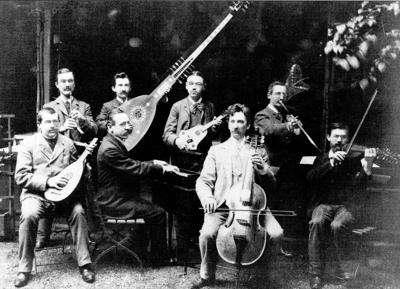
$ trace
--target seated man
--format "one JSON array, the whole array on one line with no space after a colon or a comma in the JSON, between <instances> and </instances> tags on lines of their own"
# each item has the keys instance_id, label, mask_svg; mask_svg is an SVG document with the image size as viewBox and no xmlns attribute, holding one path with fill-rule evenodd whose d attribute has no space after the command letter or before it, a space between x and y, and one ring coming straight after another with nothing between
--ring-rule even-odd
<instances>
[{"instance_id":1,"label":"seated man","mask_svg":"<svg viewBox=\"0 0 400 289\"><path fill-rule=\"evenodd\" d=\"M38 114L38 133L26 139L20 144L15 173L15 179L17 184L22 187L21 198L21 211L19 231L19 265L17 278L13 284L17 287L23 287L28 283L33 262L35 241L40 217L55 212L70 214L68 221L71 227L73 243L76 249L77 259L82 278L85 282L92 283L95 279L95 275L91 267L91 260L88 248L88 233L86 215L79 198L72 196L63 202L56 204L44 198L44 192L49 188L61 189L67 184L68 179L57 175L78 157L73 141L59 133L59 118L54 108L43 108ZM94 146L88 145L87 149L92 153Z\"/></svg>"},{"instance_id":2,"label":"seated man","mask_svg":"<svg viewBox=\"0 0 400 289\"><path fill-rule=\"evenodd\" d=\"M228 125L230 132L230 138L225 142L210 148L200 175L196 183L196 191L205 212L204 217L204 223L199 236L201 258L200 277L200 283L194 284L192 288L198 288L213 285L215 280L217 253L216 244L216 239L220 226L224 224L227 218L226 212L217 212L219 208L227 206L226 201L229 197L229 194L232 187L243 182L245 168L248 162L250 146L245 143L245 135L251 124L250 119L250 112L249 108L241 104L235 104L228 107L227 111L229 116ZM263 157L257 152L250 155L250 160L253 164L255 172L261 175L268 175L272 177L273 173ZM283 234L283 230L275 218L272 214L267 214L265 222L265 229L271 238L276 239L282 238ZM239 155L239 159L235 158Z\"/></svg>"},{"instance_id":3,"label":"seated man","mask_svg":"<svg viewBox=\"0 0 400 289\"><path fill-rule=\"evenodd\" d=\"M341 234L349 230L349 227L353 220L353 216L351 208L358 201L353 199L356 191L362 189L362 184L371 173L373 161L376 156L376 149L367 149L364 156L350 157L346 155L346 147L348 143L349 132L349 128L346 124L340 123L332 123L329 128L327 138L330 144L330 151L320 156L315 160L313 168L307 173L307 178L311 185L312 196L311 201L312 209L311 207L312 215L309 224L309 234L308 247L309 261L310 287L313 289L322 288L322 274L324 273L326 250L332 240L335 248L335 255L336 277L343 280L350 279L350 275L342 270L340 262L340 247L339 243Z\"/></svg>"},{"instance_id":4,"label":"seated man","mask_svg":"<svg viewBox=\"0 0 400 289\"><path fill-rule=\"evenodd\" d=\"M129 157L128 152L124 144L125 141L132 130L132 126L126 113L116 113L111 116L108 125L108 133L104 138L98 152L97 158L98 172L98 185L99 191L97 200L103 214L107 217L124 219L131 218L143 218L147 224L151 225L152 257L154 262L164 262L160 258L165 257L166 247L165 211L160 207L147 200L143 199L140 195L140 189L139 181L145 176L158 176L165 172L179 171L176 166L168 165L165 161L156 160L140 162Z\"/></svg>"}]
</instances>

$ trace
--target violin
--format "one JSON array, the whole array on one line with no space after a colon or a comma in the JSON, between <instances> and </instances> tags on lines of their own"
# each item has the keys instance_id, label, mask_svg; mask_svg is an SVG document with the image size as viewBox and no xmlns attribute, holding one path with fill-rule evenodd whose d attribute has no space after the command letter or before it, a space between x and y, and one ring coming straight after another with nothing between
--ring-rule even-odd
<instances>
[{"instance_id":1,"label":"violin","mask_svg":"<svg viewBox=\"0 0 400 289\"><path fill-rule=\"evenodd\" d=\"M400 163L400 154L393 153L389 148L380 148L376 147L375 149L377 155L374 161L377 165L382 166L388 166L399 165ZM358 158L360 159L364 157L364 153L365 151L368 147L361 145L357 144L353 144L347 154L348 158Z\"/></svg>"},{"instance_id":2,"label":"violin","mask_svg":"<svg viewBox=\"0 0 400 289\"><path fill-rule=\"evenodd\" d=\"M267 233L262 224L265 224L264 218L266 217L267 206L267 198L263 189L254 180L254 169L250 157L260 146L261 141L259 136L253 136L250 141L251 148L248 155L248 160L245 167L244 173L240 181L232 187L227 195L226 203L229 209L228 217L224 225L219 228L216 243L217 250L221 258L228 263L235 264L239 267L242 265L250 265L254 263L263 255L266 245L267 237Z\"/></svg>"}]
</instances>

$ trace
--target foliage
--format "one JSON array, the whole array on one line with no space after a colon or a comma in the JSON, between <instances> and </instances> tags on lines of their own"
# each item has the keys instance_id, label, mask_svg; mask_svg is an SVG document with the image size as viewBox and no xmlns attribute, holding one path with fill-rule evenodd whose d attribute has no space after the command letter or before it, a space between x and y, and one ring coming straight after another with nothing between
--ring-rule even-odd
<instances>
[{"instance_id":1,"label":"foliage","mask_svg":"<svg viewBox=\"0 0 400 289\"><path fill-rule=\"evenodd\" d=\"M380 33L379 27L384 28L382 19L383 13L388 14L393 13L393 17L397 18L400 13L400 7L399 2L394 2L390 4L373 4L366 1L361 4L361 8L357 12L357 16L352 17L345 23L337 23L328 29L328 36L329 40L324 48L325 54L332 56L332 61L346 71L355 70L359 69L364 62L370 64L368 75L370 81L375 82L379 73L383 73L386 69L389 63L400 55L400 29L392 29L388 32ZM369 51L376 47L375 53ZM378 25L380 22L382 26Z\"/></svg>"}]
</instances>

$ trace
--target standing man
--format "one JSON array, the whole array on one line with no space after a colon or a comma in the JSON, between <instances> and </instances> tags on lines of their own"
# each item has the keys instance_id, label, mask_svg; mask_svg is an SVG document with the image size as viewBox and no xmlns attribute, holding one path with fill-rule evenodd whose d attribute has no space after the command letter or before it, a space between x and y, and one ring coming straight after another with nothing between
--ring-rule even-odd
<instances>
[{"instance_id":1,"label":"standing man","mask_svg":"<svg viewBox=\"0 0 400 289\"><path fill-rule=\"evenodd\" d=\"M199 145L196 151L188 150L187 143L183 138L179 137L180 132L197 126L207 124L215 118L215 111L214 104L204 98L204 93L206 89L206 83L201 71L193 71L187 78L185 87L188 93L187 97L173 104L166 123L163 136L163 141L170 149L170 159L171 163L179 167L199 174L201 170L205 157L206 153L211 145L212 138L216 135L217 128L221 123L221 121L209 129L211 130ZM193 214L193 211L197 213L198 201L195 197L190 199L186 197L186 200L173 200L172 205L166 204L174 214L176 223L176 227L178 240L177 259L181 253L185 253L185 247L189 244L190 235L197 234L201 220L200 214ZM183 201L183 205L179 208L176 207L176 203ZM194 190L194 183L192 188ZM182 195L178 195L178 198Z\"/></svg>"},{"instance_id":2,"label":"standing man","mask_svg":"<svg viewBox=\"0 0 400 289\"><path fill-rule=\"evenodd\" d=\"M77 100L73 95L75 84L74 76L73 72L66 68L62 68L57 71L57 80L55 85L59 91L59 95L58 98L44 105L44 107L52 107L58 114L60 121L60 125L59 132L64 135L70 138L75 142L87 142L97 135L97 127L93 119L90 105L83 101Z\"/></svg>"},{"instance_id":3,"label":"standing man","mask_svg":"<svg viewBox=\"0 0 400 289\"><path fill-rule=\"evenodd\" d=\"M108 133L103 139L97 155L98 177L98 186L99 190L98 194L97 201L104 215L113 218L143 218L147 224L151 225L151 239L153 264L166 261L161 259L166 257L166 242L165 211L160 207L147 200L143 199L140 195L140 186L139 181L145 177L150 177L159 176L166 172L179 171L177 167L170 165L163 161L158 160L146 161L141 162L130 158L124 142L132 131L132 126L126 113L117 113L110 116L110 120L107 125L108 129Z\"/></svg>"},{"instance_id":4,"label":"standing man","mask_svg":"<svg viewBox=\"0 0 400 289\"><path fill-rule=\"evenodd\" d=\"M254 126L259 128L260 132L266 136L266 146L271 165L277 170L287 161L292 158L293 151L290 146L296 136L300 134L300 131L297 124L294 119L288 118L287 113L283 110L282 103L286 100L287 94L287 89L284 83L277 81L275 81L268 86L268 91L267 96L269 100L269 104L262 110L255 114Z\"/></svg>"},{"instance_id":5,"label":"standing man","mask_svg":"<svg viewBox=\"0 0 400 289\"><path fill-rule=\"evenodd\" d=\"M107 122L110 118L110 116L117 108L128 100L129 94L131 91L131 83L129 78L127 74L123 72L114 75L113 80L113 85L111 89L115 93L116 97L110 101L103 104L100 114L96 118L96 123L98 127L99 135L102 137L107 134Z\"/></svg>"},{"instance_id":6,"label":"standing man","mask_svg":"<svg viewBox=\"0 0 400 289\"><path fill-rule=\"evenodd\" d=\"M51 215L58 213L69 215L68 222L70 224L73 243L76 249L76 255L79 268L83 281L90 283L94 282L95 275L91 267L91 260L88 247L88 231L85 213L79 198L72 196L63 202L55 203L44 199L44 192L50 188L60 189L67 184L68 179L58 176L59 173L77 158L77 153L73 141L59 133L59 118L55 110L51 108L43 108L38 114L38 133L24 140L20 145L15 172L15 179L17 184L22 187L20 199L21 203L21 212L19 230L19 261L18 274L13 285L17 287L22 287L28 284L34 256L34 248L39 218L44 215ZM93 151L94 146L88 146L86 150Z\"/></svg>"},{"instance_id":7,"label":"standing man","mask_svg":"<svg viewBox=\"0 0 400 289\"><path fill-rule=\"evenodd\" d=\"M237 184L243 182L244 174L249 158L250 146L245 141L245 137L246 131L251 127L249 108L241 104L232 104L227 110L229 118L228 122L228 126L230 133L230 138L225 142L210 148L200 175L196 183L196 192L204 210L204 222L200 232L199 243L201 256L200 281L191 288L201 288L205 286L211 286L215 283L216 263L217 258L216 239L218 233L219 227L225 223L228 214L225 212L215 212L219 208L227 208L226 200L229 198L230 189ZM273 173L266 161L267 156L262 157L259 152L251 154L250 159L256 174L273 177ZM266 215L265 229L271 238L278 241L283 235L283 230L275 218L271 213Z\"/></svg>"},{"instance_id":8,"label":"standing man","mask_svg":"<svg viewBox=\"0 0 400 289\"><path fill-rule=\"evenodd\" d=\"M97 127L93 119L90 105L85 102L77 100L73 95L75 84L74 76L73 72L66 68L62 68L57 71L57 73L55 85L59 92L59 96L55 100L48 103L43 106L44 108L48 107L53 108L56 112L60 121L58 129L59 133L69 138L74 141L75 145L84 146L84 142L90 141L97 133ZM35 248L38 250L43 249L46 245L49 239L51 231L52 219L45 217L39 221L38 235Z\"/></svg>"},{"instance_id":9,"label":"standing man","mask_svg":"<svg viewBox=\"0 0 400 289\"><path fill-rule=\"evenodd\" d=\"M287 88L283 82L276 81L271 83L268 87L267 97L269 101L268 105L262 110L255 114L254 127L259 129L259 132L265 136L265 142L270 164L276 177L273 184L272 192L269 196L269 204L272 209L278 209L289 210L298 209L297 201L299 189L302 183L305 183L304 178L299 179L300 174L298 168L299 156L298 151L299 149L297 140L300 133L298 125L291 115L287 114L283 107L283 103L287 100ZM292 257L292 253L285 248L281 248L280 253L287 257ZM293 199L291 203L286 202L289 199ZM287 222L290 220L283 220L282 221Z\"/></svg>"},{"instance_id":10,"label":"standing man","mask_svg":"<svg viewBox=\"0 0 400 289\"><path fill-rule=\"evenodd\" d=\"M206 88L206 84L203 75L198 71L193 71L188 77L186 83L186 89L188 93L187 97L173 104L164 129L163 140L166 145L173 147L181 151L187 151L187 144L183 138L179 137L179 133L183 130L186 130L198 125L203 125L208 123L215 118L215 111L214 104L204 99L203 95ZM207 151L211 144L211 137L207 136L200 144L198 151L203 152ZM217 127L222 122L217 122L219 123L211 128L212 132L215 132Z\"/></svg>"},{"instance_id":11,"label":"standing man","mask_svg":"<svg viewBox=\"0 0 400 289\"><path fill-rule=\"evenodd\" d=\"M336 277L343 280L348 280L351 276L342 270L340 262L340 235L349 230L349 226L353 220L351 205L357 203L353 198L356 192L363 189L363 182L371 175L372 165L376 155L376 149L366 149L364 156L354 157L348 157L345 152L349 136L349 128L346 124L340 123L332 123L328 130L327 140L329 141L330 147L329 152L317 158L314 163L314 167L307 173L307 178L311 185L312 193L311 205L312 213L311 220L309 223L309 238L308 245L309 263L310 285L312 289L322 288L322 276L324 272L326 251L332 240L335 248L335 257Z\"/></svg>"}]
</instances>

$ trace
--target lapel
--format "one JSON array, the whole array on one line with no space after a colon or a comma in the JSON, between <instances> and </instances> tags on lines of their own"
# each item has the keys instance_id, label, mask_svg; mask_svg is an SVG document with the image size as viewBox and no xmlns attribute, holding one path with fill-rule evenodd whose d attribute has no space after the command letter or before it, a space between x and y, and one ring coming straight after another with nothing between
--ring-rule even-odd
<instances>
[{"instance_id":1,"label":"lapel","mask_svg":"<svg viewBox=\"0 0 400 289\"><path fill-rule=\"evenodd\" d=\"M183 103L183 113L185 113L185 116L188 122L190 122L190 108L191 104L188 97L186 97L185 101Z\"/></svg>"},{"instance_id":2,"label":"lapel","mask_svg":"<svg viewBox=\"0 0 400 289\"><path fill-rule=\"evenodd\" d=\"M75 109L80 111L80 102L74 98L73 97L71 104L71 112L74 108Z\"/></svg>"},{"instance_id":3,"label":"lapel","mask_svg":"<svg viewBox=\"0 0 400 289\"><path fill-rule=\"evenodd\" d=\"M57 159L59 155L63 153L64 151L64 143L61 138L63 137L59 135L58 136L57 141L55 146L51 157L51 161L53 161Z\"/></svg>"},{"instance_id":4,"label":"lapel","mask_svg":"<svg viewBox=\"0 0 400 289\"><path fill-rule=\"evenodd\" d=\"M49 160L50 160L52 155L52 151L49 145L40 132L38 132L37 135L37 140L38 146L40 150L41 154Z\"/></svg>"},{"instance_id":5,"label":"lapel","mask_svg":"<svg viewBox=\"0 0 400 289\"><path fill-rule=\"evenodd\" d=\"M38 145L42 154L51 162L55 161L62 152L63 154L64 148L64 144L62 140L62 137L59 133L56 144L53 151L52 151L50 146L41 133L38 133L38 138L37 136L38 141Z\"/></svg>"},{"instance_id":6,"label":"lapel","mask_svg":"<svg viewBox=\"0 0 400 289\"><path fill-rule=\"evenodd\" d=\"M113 146L117 147L121 152L122 153L126 155L128 154L127 150L124 144L120 141L114 136L112 134L108 133L106 137L110 144Z\"/></svg>"},{"instance_id":7,"label":"lapel","mask_svg":"<svg viewBox=\"0 0 400 289\"><path fill-rule=\"evenodd\" d=\"M273 111L269 106L266 107L267 113L268 114L273 115L275 119L281 122L284 122L283 115L281 113Z\"/></svg>"},{"instance_id":8,"label":"lapel","mask_svg":"<svg viewBox=\"0 0 400 289\"><path fill-rule=\"evenodd\" d=\"M226 175L227 188L230 188L232 185L232 173L233 169L232 156L232 145L229 139L228 140L221 144L220 149L221 147L221 151L220 158L221 156L224 160L224 171Z\"/></svg>"},{"instance_id":9,"label":"lapel","mask_svg":"<svg viewBox=\"0 0 400 289\"><path fill-rule=\"evenodd\" d=\"M68 114L63 101L61 96L59 96L55 101L57 105L57 106L62 113L66 116L68 116Z\"/></svg>"}]
</instances>

